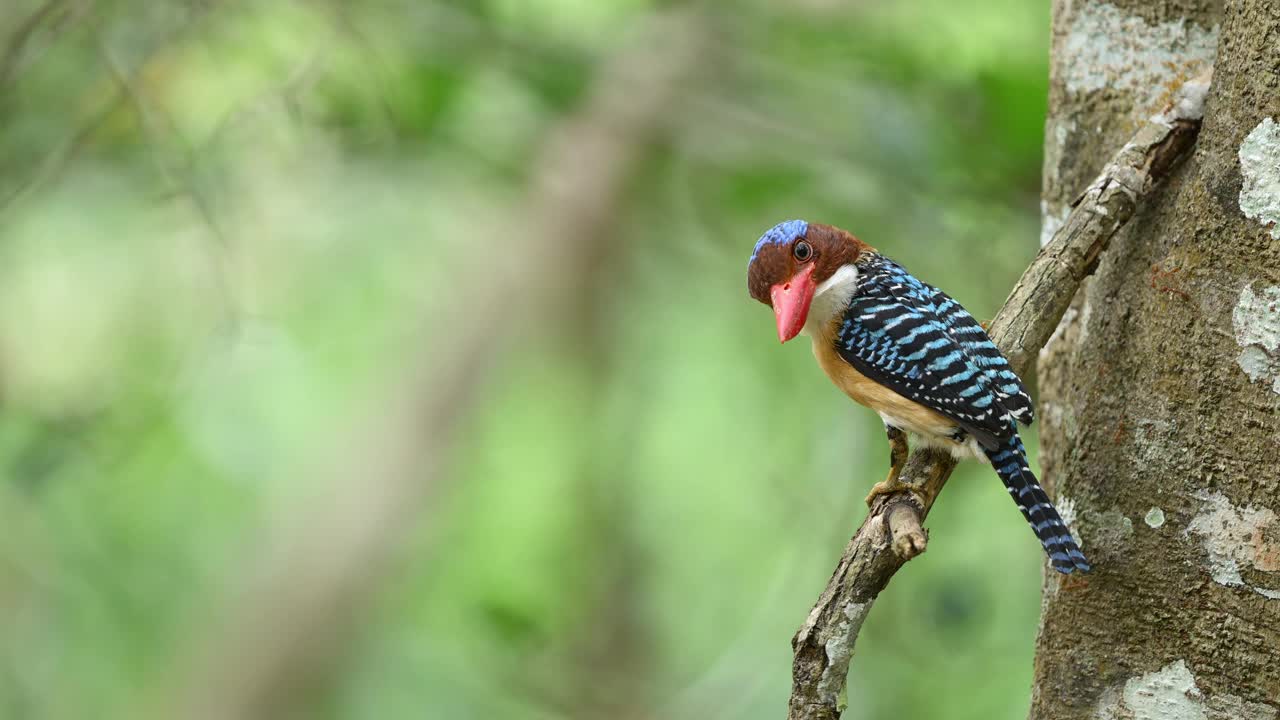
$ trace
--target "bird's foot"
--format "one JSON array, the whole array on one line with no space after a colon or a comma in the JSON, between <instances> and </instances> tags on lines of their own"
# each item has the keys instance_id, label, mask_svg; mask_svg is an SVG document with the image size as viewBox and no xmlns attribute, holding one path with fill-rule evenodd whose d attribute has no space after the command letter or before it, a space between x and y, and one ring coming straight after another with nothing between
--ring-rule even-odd
<instances>
[{"instance_id":1,"label":"bird's foot","mask_svg":"<svg viewBox=\"0 0 1280 720\"><path fill-rule=\"evenodd\" d=\"M878 495L890 495L900 492L909 492L921 508L927 508L926 498L919 488L911 483L902 481L897 473L891 473L889 477L873 486L865 499L866 505L871 506Z\"/></svg>"}]
</instances>

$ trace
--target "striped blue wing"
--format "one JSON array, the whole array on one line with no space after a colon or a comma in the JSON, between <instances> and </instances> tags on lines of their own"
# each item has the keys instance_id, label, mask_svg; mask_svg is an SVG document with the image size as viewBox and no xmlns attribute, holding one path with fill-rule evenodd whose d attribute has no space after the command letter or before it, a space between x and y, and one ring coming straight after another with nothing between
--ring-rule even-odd
<instances>
[{"instance_id":1,"label":"striped blue wing","mask_svg":"<svg viewBox=\"0 0 1280 720\"><path fill-rule=\"evenodd\" d=\"M1006 405L1005 399L1025 392L1020 382L1003 382L1002 368L992 363L995 356L1004 359L975 320L953 300L910 275L902 267L880 256L874 256L861 264L858 290L846 311L837 339L837 352L859 372L903 396L954 420L988 449L1000 446L1000 440L1017 431L1009 416L1018 417L1018 411Z\"/></svg>"},{"instance_id":2,"label":"striped blue wing","mask_svg":"<svg viewBox=\"0 0 1280 720\"><path fill-rule=\"evenodd\" d=\"M1020 379L1012 370L1007 359L991 340L979 323L958 303L943 292L911 277L913 281L929 291L938 316L971 361L978 367L1002 405L1009 411L1018 422L1030 425L1034 419L1033 403L1028 392Z\"/></svg>"},{"instance_id":3,"label":"striped blue wing","mask_svg":"<svg viewBox=\"0 0 1280 720\"><path fill-rule=\"evenodd\" d=\"M1015 423L1032 421L1031 399L1002 354L971 315L946 294L914 278L900 266L876 254L859 263L858 289L845 312L837 339L837 352L863 375L951 419L978 440L1003 483L1042 544L1055 570L1060 572L1089 571L1091 567L1029 466Z\"/></svg>"}]
</instances>

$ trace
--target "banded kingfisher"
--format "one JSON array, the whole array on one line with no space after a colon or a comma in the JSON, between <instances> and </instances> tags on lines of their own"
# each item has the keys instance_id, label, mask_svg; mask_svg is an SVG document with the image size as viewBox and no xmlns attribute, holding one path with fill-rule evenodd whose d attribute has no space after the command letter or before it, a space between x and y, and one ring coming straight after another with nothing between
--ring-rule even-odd
<instances>
[{"instance_id":1,"label":"banded kingfisher","mask_svg":"<svg viewBox=\"0 0 1280 720\"><path fill-rule=\"evenodd\" d=\"M1033 405L1025 386L983 328L965 309L943 292L923 282L851 234L833 226L791 220L769 229L757 242L747 270L750 296L774 310L779 340L784 343L801 334L809 335L817 362L833 383L853 400L877 412L883 420L891 451L890 472L865 498L869 506L877 495L914 488L898 478L909 453L908 432L919 443L944 448L958 459L987 458L1034 532L1057 572L1090 571L1089 563L1029 466L1017 426L1033 422Z\"/></svg>"}]
</instances>

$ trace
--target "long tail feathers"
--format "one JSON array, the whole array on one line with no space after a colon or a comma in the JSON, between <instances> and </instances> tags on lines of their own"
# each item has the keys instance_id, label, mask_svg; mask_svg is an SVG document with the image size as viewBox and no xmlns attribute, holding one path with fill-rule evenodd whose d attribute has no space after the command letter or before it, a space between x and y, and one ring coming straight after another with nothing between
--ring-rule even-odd
<instances>
[{"instance_id":1,"label":"long tail feathers","mask_svg":"<svg viewBox=\"0 0 1280 720\"><path fill-rule=\"evenodd\" d=\"M1025 450L1019 437L1014 433L1010 438L1003 440L1000 446L993 450L986 450L988 458L1022 513L1040 541L1055 570L1065 574L1075 571L1088 572L1091 567L1049 498L1028 466Z\"/></svg>"}]
</instances>

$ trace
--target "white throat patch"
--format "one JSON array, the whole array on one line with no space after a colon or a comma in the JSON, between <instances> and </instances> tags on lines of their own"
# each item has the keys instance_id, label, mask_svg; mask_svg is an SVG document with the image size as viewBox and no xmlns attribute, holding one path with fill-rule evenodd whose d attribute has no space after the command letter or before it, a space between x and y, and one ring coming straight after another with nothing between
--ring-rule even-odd
<instances>
[{"instance_id":1,"label":"white throat patch","mask_svg":"<svg viewBox=\"0 0 1280 720\"><path fill-rule=\"evenodd\" d=\"M844 312L856 291L859 273L855 264L844 264L831 277L819 285L816 289L805 326L802 333L815 337L836 314Z\"/></svg>"}]
</instances>

